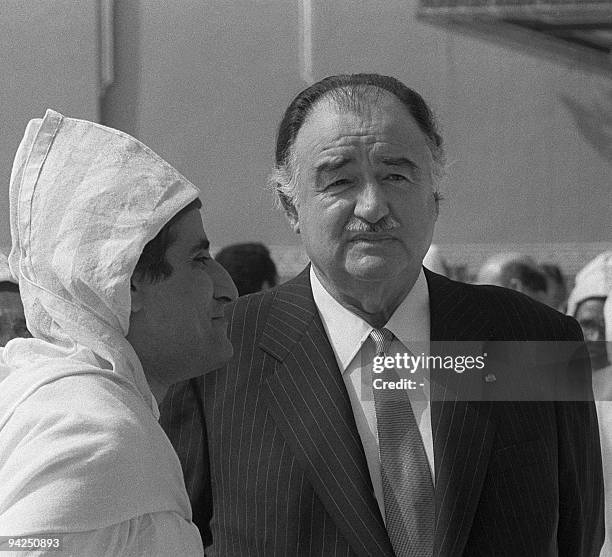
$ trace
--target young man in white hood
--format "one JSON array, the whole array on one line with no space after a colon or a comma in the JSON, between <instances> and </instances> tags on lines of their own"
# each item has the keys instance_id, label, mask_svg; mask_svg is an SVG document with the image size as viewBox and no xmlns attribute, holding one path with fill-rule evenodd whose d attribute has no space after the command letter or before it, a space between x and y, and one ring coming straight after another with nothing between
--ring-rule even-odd
<instances>
[{"instance_id":1,"label":"young man in white hood","mask_svg":"<svg viewBox=\"0 0 612 557\"><path fill-rule=\"evenodd\" d=\"M6 375L0 387L0 536L30 539L37 555L57 555L58 543L67 555L191 556L204 554L198 530L194 525L178 458L158 423L158 407L169 385L219 367L232 356L222 306L237 296L230 277L210 256L200 214L199 190L148 148L127 134L85 121L71 119L49 110L43 119L31 120L16 156L11 177L10 194L12 248L9 259L12 274L18 279L28 326L34 338L12 340L0 352L0 367ZM36 539L60 540L45 549ZM10 539L3 538L0 547L9 547Z\"/></svg>"}]
</instances>

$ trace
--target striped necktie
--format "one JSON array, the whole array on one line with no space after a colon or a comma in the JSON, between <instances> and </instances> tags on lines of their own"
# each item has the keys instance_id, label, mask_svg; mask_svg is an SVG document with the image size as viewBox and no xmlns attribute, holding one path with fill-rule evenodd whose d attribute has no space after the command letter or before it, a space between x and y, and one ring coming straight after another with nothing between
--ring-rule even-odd
<instances>
[{"instance_id":1,"label":"striped necktie","mask_svg":"<svg viewBox=\"0 0 612 557\"><path fill-rule=\"evenodd\" d=\"M430 471L420 432L406 390L373 389L379 444L379 449L387 531L397 557L427 557L433 555L434 525L434 490ZM383 356L387 354L394 337L392 332L385 328L372 330L370 337L374 343L376 356ZM399 378L395 369L385 369L384 380L398 381Z\"/></svg>"}]
</instances>

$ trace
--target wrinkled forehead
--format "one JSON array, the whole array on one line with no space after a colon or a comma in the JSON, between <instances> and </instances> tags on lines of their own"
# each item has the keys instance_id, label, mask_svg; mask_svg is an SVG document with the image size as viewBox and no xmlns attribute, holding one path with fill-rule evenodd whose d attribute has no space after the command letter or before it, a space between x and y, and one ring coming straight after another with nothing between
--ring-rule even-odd
<instances>
[{"instance_id":1,"label":"wrinkled forehead","mask_svg":"<svg viewBox=\"0 0 612 557\"><path fill-rule=\"evenodd\" d=\"M376 86L366 86L337 88L326 93L312 105L303 123L302 128L319 117L321 113L352 114L368 117L377 112L394 113L407 117L412 120L412 116L406 106L393 94Z\"/></svg>"},{"instance_id":2,"label":"wrinkled forehead","mask_svg":"<svg viewBox=\"0 0 612 557\"><path fill-rule=\"evenodd\" d=\"M299 165L308 159L329 156L346 156L350 158L353 151L365 148L373 156L401 156L411 158L417 167L427 170L431 167L431 153L425 135L402 102L393 95L385 91L370 87L369 91L358 97L348 97L329 94L318 101L313 107L297 135L293 148L294 161Z\"/></svg>"}]
</instances>

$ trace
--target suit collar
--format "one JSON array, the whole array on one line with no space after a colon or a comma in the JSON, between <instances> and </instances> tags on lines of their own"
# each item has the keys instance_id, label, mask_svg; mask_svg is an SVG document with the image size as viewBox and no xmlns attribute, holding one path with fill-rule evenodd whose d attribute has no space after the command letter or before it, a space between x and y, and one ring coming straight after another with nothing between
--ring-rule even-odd
<instances>
[{"instance_id":1,"label":"suit collar","mask_svg":"<svg viewBox=\"0 0 612 557\"><path fill-rule=\"evenodd\" d=\"M345 373L351 362L373 329L371 325L360 316L347 309L328 292L319 280L313 266L310 270L310 282L314 299L324 327L333 349L341 372ZM418 355L423 349L423 343L428 342L430 333L429 294L424 272L421 270L415 283L410 291L395 310L385 325L407 349Z\"/></svg>"},{"instance_id":2,"label":"suit collar","mask_svg":"<svg viewBox=\"0 0 612 557\"><path fill-rule=\"evenodd\" d=\"M430 321L430 337L432 341L456 341L480 339L488 339L493 337L493 325L489 315L478 298L464 285L432 272L424 267L429 293ZM318 313L312 294L308 266L296 277L280 286L276 289L268 320L259 346L281 362L302 337L307 327ZM273 325L283 323L282 335L278 335L278 329Z\"/></svg>"}]
</instances>

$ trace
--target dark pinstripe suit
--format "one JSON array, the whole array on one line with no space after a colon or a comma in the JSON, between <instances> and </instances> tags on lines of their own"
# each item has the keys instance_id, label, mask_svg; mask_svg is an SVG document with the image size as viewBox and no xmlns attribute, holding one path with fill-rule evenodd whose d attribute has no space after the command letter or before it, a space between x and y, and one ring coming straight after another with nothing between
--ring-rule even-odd
<instances>
[{"instance_id":1,"label":"dark pinstripe suit","mask_svg":"<svg viewBox=\"0 0 612 557\"><path fill-rule=\"evenodd\" d=\"M273 290L239 299L231 307L231 334L236 356L226 368L171 389L162 409L162 423L180 455L195 516L206 543L215 542L206 554L228 556L251 555L270 556L327 555L393 556L393 552L373 492L366 462L345 387L312 297L308 273ZM602 477L595 410L592 403L465 402L450 400L431 403L436 475L436 556L596 556L602 541L603 518ZM555 340L583 338L576 322L509 290L456 283L427 271L430 296L431 340ZM578 372L589 378L590 368L583 365Z\"/></svg>"}]
</instances>

